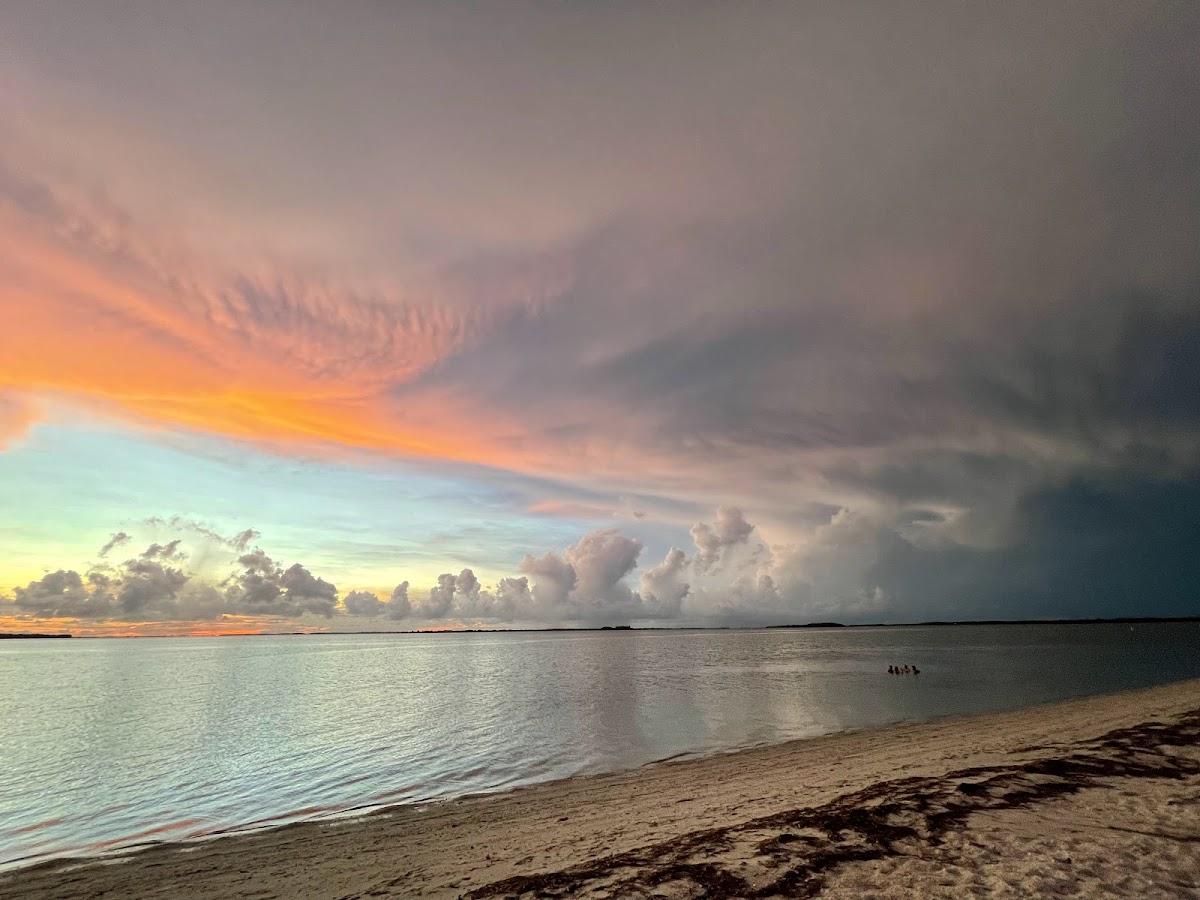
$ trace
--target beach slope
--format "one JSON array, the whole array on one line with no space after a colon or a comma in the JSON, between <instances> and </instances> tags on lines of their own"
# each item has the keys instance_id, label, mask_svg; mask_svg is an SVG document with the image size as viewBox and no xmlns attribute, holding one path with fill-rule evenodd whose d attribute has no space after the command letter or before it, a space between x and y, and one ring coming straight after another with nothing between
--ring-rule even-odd
<instances>
[{"instance_id":1,"label":"beach slope","mask_svg":"<svg viewBox=\"0 0 1200 900\"><path fill-rule=\"evenodd\" d=\"M1160 897L1200 896L1200 680L1006 713L844 734L701 759L667 762L624 773L576 778L503 794L387 811L354 820L301 824L186 846L155 846L118 861L56 861L0 876L0 898L83 897L643 897L1071 895Z\"/></svg>"}]
</instances>

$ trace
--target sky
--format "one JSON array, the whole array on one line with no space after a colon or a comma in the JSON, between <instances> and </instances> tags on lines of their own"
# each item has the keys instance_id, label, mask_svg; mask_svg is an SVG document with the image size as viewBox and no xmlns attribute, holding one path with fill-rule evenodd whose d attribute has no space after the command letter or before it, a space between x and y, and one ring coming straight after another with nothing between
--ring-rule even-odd
<instances>
[{"instance_id":1,"label":"sky","mask_svg":"<svg viewBox=\"0 0 1200 900\"><path fill-rule=\"evenodd\" d=\"M622 624L715 625L1200 614L1200 7L1186 2L610 4L16 3L0 9L0 630L149 634Z\"/></svg>"}]
</instances>

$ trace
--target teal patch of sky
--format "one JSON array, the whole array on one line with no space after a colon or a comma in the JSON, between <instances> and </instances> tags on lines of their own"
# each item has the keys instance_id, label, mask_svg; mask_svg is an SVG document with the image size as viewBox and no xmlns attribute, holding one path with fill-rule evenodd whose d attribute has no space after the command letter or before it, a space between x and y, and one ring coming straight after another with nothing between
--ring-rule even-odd
<instances>
[{"instance_id":1,"label":"teal patch of sky","mask_svg":"<svg viewBox=\"0 0 1200 900\"><path fill-rule=\"evenodd\" d=\"M285 565L298 561L345 589L365 573L388 573L403 578L406 565L423 572L471 567L482 573L511 573L525 552L539 553L571 544L597 522L535 515L525 509L544 493L509 473L494 473L474 467L458 475L445 463L430 467L397 460L308 458L275 454L241 442L183 432L144 431L88 421L84 427L56 422L39 424L0 457L0 529L7 551L3 566L79 567L93 558L110 533L122 529L135 533L145 518L181 516L205 523L224 535L253 527L261 532L261 547ZM639 523L636 532L654 530Z\"/></svg>"}]
</instances>

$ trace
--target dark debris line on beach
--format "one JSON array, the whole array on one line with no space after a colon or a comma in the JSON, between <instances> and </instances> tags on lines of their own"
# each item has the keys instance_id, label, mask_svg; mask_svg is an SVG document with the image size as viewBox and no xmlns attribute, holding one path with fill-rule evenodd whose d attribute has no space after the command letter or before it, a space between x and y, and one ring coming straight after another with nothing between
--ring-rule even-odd
<instances>
[{"instance_id":1,"label":"dark debris line on beach","mask_svg":"<svg viewBox=\"0 0 1200 900\"><path fill-rule=\"evenodd\" d=\"M512 877L477 888L465 895L470 898L515 897L557 898L585 892L598 896L649 897L668 887L687 895L712 898L811 897L820 891L827 873L845 863L910 853L912 840L932 847L973 813L1018 808L1101 785L1108 778L1181 778L1200 775L1200 763L1163 749L1200 743L1200 709L1165 723L1151 722L1115 731L1076 745L1063 755L1011 765L968 768L935 777L914 777L879 783L819 806L792 810L726 827L701 830L664 842L605 857L559 871ZM749 878L722 861L748 857L760 876ZM909 850L897 845L908 840Z\"/></svg>"}]
</instances>

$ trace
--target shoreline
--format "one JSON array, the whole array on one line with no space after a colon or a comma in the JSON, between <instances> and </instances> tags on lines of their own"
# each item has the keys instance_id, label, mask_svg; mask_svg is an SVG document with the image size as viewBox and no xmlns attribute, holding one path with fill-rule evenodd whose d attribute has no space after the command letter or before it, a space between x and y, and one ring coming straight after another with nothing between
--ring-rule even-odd
<instances>
[{"instance_id":1,"label":"shoreline","mask_svg":"<svg viewBox=\"0 0 1200 900\"><path fill-rule=\"evenodd\" d=\"M1068 806L1099 802L1104 818L1112 818L1110 793L1138 800L1127 827L1109 823L1110 834L1168 845L1169 852L1143 849L1121 866L1164 869L1142 889L1200 890L1178 873L1200 870L1200 678L1151 688L1081 698L1005 712L958 716L832 734L742 750L657 761L632 770L594 774L425 804L381 807L353 815L225 834L187 843L161 843L103 857L54 859L0 872L0 898L87 895L110 891L130 896L226 896L333 897L379 892L384 896L637 896L641 894L739 896L771 887L833 892L851 878L850 894L870 892L878 879L919 878L893 869L944 850L978 819L1016 818L1006 829L1050 841L1022 820ZM1066 859L1096 857L1094 869L1115 852L1096 835L1084 833ZM1175 824L1171 834L1138 827L1167 813ZM987 865L944 864L935 872L982 873ZM1039 890L1025 869L1012 891ZM1029 865L999 853L991 869ZM910 890L937 893L937 886L917 881Z\"/></svg>"},{"instance_id":2,"label":"shoreline","mask_svg":"<svg viewBox=\"0 0 1200 900\"><path fill-rule=\"evenodd\" d=\"M1200 616L1195 615L1154 617L1136 616L1080 618L948 620L934 620L903 622L844 623L835 621L750 625L693 625L659 626L611 625L588 627L550 627L510 628L476 627L400 630L373 630L339 631L315 630L265 632L246 631L196 634L83 634L42 632L0 632L0 639L42 639L73 638L83 640L110 639L141 639L281 637L297 637L397 635L528 634L547 633L657 631L745 631L853 629L901 629L984 626L1099 625L1177 624L1200 623Z\"/></svg>"}]
</instances>

